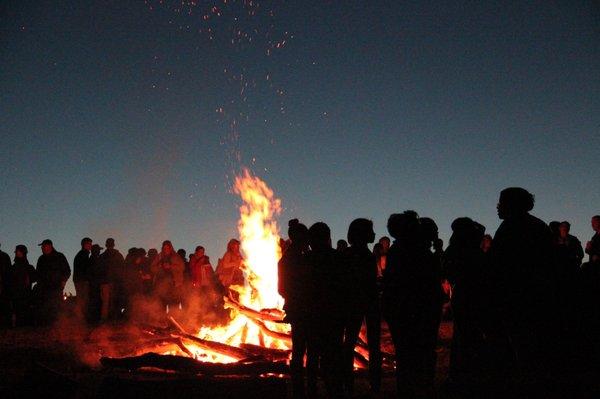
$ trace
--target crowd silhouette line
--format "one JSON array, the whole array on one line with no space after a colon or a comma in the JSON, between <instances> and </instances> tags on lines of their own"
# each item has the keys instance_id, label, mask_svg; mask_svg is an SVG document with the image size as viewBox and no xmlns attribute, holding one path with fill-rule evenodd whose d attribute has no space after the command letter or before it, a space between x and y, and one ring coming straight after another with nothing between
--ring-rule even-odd
<instances>
[{"instance_id":1,"label":"crowd silhouette line","mask_svg":"<svg viewBox=\"0 0 600 399\"><path fill-rule=\"evenodd\" d=\"M594 236L584 245L570 233L569 221L546 223L531 214L535 197L523 188L511 187L501 191L496 211L502 222L492 238L480 223L465 216L451 222L452 235L445 250L435 221L410 210L390 215L386 225L391 238L381 237L376 244L373 222L359 217L349 224L346 240L338 240L333 248L330 228L322 221L308 227L295 218L288 222L288 239L280 241L282 256L278 264L279 292L285 300L286 321L291 324L292 352L290 367L293 397L317 397L319 377L323 380L327 397L352 397L354 390L354 351L362 327L366 328L369 357L369 381L372 392L380 392L382 376L381 333L382 320L387 324L395 350L397 393L404 398L433 394L435 387L438 332L443 317L452 317L453 327L449 372L442 389L462 393L478 389L509 389L530 384L549 386L559 378L600 368L600 214L590 218ZM81 240L81 250L73 260L73 280L77 294L76 316L91 325L135 318L138 304L151 301L164 312L218 313L229 286L244 282L239 240L231 239L215 270L201 245L186 260L186 250L175 251L172 242L164 241L160 249L131 248L124 257L115 247L115 239L107 238L104 249L87 237ZM0 327L49 326L59 317L65 284L72 272L66 257L55 249L50 238L39 243L42 253L34 267L28 262L28 248L17 244L12 262L8 254L0 251Z\"/></svg>"}]
</instances>

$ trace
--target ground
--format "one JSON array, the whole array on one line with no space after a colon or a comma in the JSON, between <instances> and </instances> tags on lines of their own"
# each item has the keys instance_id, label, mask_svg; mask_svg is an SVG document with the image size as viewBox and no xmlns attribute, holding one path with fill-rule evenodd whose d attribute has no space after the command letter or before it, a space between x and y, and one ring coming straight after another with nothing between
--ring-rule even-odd
<instances>
[{"instance_id":1,"label":"ground","mask_svg":"<svg viewBox=\"0 0 600 399\"><path fill-rule=\"evenodd\" d=\"M160 353L161 347L152 347L142 340L139 328L131 325L109 325L93 328L83 328L80 324L66 319L53 328L38 329L28 328L13 329L0 331L0 398L42 397L81 398L110 398L114 397L157 398L272 398L291 397L289 378L248 378L232 377L210 378L178 373L168 373L150 370L131 372L104 369L99 362L101 356L121 357L152 350ZM553 398L600 398L600 379L594 372L584 373L576 379L569 377L567 385L559 381L551 386L530 384L530 389L518 393L487 394L475 393L469 395L453 393L446 390L443 384L448 370L450 340L452 335L452 323L447 321L440 326L436 383L434 391L425 397L447 399L492 397ZM381 398L396 397L395 379L391 371L384 373L381 393L371 394L365 372L357 372L355 395L358 398ZM392 347L387 329L383 325L382 346L388 353Z\"/></svg>"},{"instance_id":2,"label":"ground","mask_svg":"<svg viewBox=\"0 0 600 399\"><path fill-rule=\"evenodd\" d=\"M121 357L149 349L136 326L120 324L89 328L71 320L63 320L53 327L40 329L19 328L0 331L0 393L2 398L12 397L35 396L70 398L88 398L120 396L163 397L189 397L191 393L196 397L281 397L290 396L288 378L257 379L239 378L199 378L194 376L152 371L127 372L104 369L99 362L101 356ZM365 374L358 372L356 382L356 397L389 397L395 395L395 381L392 372L384 373L382 392L378 395L371 395ZM440 345L438 349L438 381L442 381L447 370L449 342L451 338L451 323L445 321L440 328ZM389 335L384 325L382 347L390 352L392 347ZM159 352L161 348L152 348Z\"/></svg>"}]
</instances>

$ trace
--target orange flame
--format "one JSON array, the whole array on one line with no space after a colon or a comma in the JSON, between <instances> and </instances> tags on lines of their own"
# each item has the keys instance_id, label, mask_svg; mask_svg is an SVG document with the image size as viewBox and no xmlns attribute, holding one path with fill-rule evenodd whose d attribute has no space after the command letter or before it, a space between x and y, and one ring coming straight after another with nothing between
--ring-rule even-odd
<instances>
[{"instance_id":1,"label":"orange flame","mask_svg":"<svg viewBox=\"0 0 600 399\"><path fill-rule=\"evenodd\" d=\"M243 173L235 178L234 192L242 197L243 203L240 207L240 219L238 225L242 251L244 256L243 267L245 278L245 286L229 287L239 292L239 303L254 310L269 309L277 309L282 312L284 301L278 292L277 262L281 256L277 223L274 219L281 211L281 201L275 197L273 192L264 181L244 169ZM245 343L280 349L288 349L289 343L263 334L259 325L253 320L235 309L231 309L231 321L225 326L216 328L204 327L197 333L200 338L236 346ZM228 363L237 360L229 357L205 351L193 345L188 345L192 352L205 361ZM277 332L289 333L290 329L289 324L265 322L268 328Z\"/></svg>"}]
</instances>

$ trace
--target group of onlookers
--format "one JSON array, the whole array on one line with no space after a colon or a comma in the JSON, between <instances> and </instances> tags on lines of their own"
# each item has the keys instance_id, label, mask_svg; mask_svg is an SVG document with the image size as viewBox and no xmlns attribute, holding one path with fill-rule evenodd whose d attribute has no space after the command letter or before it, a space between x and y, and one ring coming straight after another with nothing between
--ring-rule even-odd
<instances>
[{"instance_id":1,"label":"group of onlookers","mask_svg":"<svg viewBox=\"0 0 600 399\"><path fill-rule=\"evenodd\" d=\"M600 216L594 216L591 223L595 234L585 247L570 232L569 222L547 224L529 213L534 207L534 196L520 187L502 190L496 211L502 222L493 238L485 232L485 227L466 216L452 221L452 234L445 251L435 222L412 211L390 215L386 226L391 238L383 237L370 249L376 238L371 220L355 219L349 226L346 240L339 240L334 250L329 226L319 221L309 228L295 219L289 221L288 240L280 240L282 255L278 265L279 291L285 300L284 311L292 329L291 374L295 396L316 395L318 375L322 376L329 396L338 397L352 395L355 353L362 326L366 326L366 344L369 350L369 379L374 392L380 389L382 356L380 348L381 320L386 320L394 346L398 391L409 396L432 387L436 368L436 347L444 303L449 301L453 330L448 387L459 389L478 384L547 379L585 367L600 367ZM176 251L170 241L163 241L160 252L155 249L131 248L125 257L116 249L113 238L106 239L105 250L86 236L73 262L73 279L77 294L77 315L93 323L131 317L142 302L155 301L164 312L184 308L192 311L202 304L222 309L222 299L230 286L244 284L243 260L239 240L231 239L215 270L201 245L187 259L185 250ZM52 323L58 316L65 284L72 273L67 260L47 238L40 245L42 251L35 268L28 262L26 246L17 245L13 262L0 250L0 313L2 326L42 325ZM584 252L590 257L584 264Z\"/></svg>"},{"instance_id":2,"label":"group of onlookers","mask_svg":"<svg viewBox=\"0 0 600 399\"><path fill-rule=\"evenodd\" d=\"M244 283L239 241L232 238L215 271L203 247L199 245L187 260L183 248L176 252L170 241L163 241L160 253L156 249L130 248L125 257L115 247L115 240L109 237L105 242L105 249L87 237L81 240L81 249L74 258L72 275L76 293L75 314L83 320L94 323L125 319L147 313L147 303L157 304L158 309L170 311L184 307L189 303L202 304L204 310L218 305L229 286ZM24 245L17 245L13 263L5 252L0 251L0 308L1 326L49 325L57 319L67 297L63 293L67 281L71 275L71 269L66 257L55 249L51 240L47 239L40 244L42 252L35 267L30 264L27 257L28 251Z\"/></svg>"},{"instance_id":3,"label":"group of onlookers","mask_svg":"<svg viewBox=\"0 0 600 399\"><path fill-rule=\"evenodd\" d=\"M445 302L450 301L449 314L454 321L449 374L444 387L473 394L472 388L491 388L502 396L511 395L504 390L526 381L545 389L580 372L582 368L600 370L600 217L592 217L593 237L585 246L590 262L582 263L584 251L579 240L569 233L569 222L547 224L529 213L534 207L534 196L522 188L508 188L501 192L497 210L502 223L493 238L485 233L485 227L466 216L452 222L452 235L445 251L438 235L438 227L432 219L420 217L413 211L391 214L386 227L394 242L383 236L370 252L368 245L374 241L373 223L366 219L355 219L348 228L348 241L339 240L334 251L329 228L321 221L308 228L295 219L289 222L289 240L279 264L279 291L285 299L285 311L292 328L292 349L291 370L294 396L315 397L317 389L317 375L322 376L329 397L352 396L354 351L362 324L366 327L366 339L369 350L369 377L372 390L378 391L381 383L380 316L387 322L395 350L395 362L398 391L402 398L431 393L436 373L436 345ZM303 367L304 355L306 359L306 374Z\"/></svg>"}]
</instances>

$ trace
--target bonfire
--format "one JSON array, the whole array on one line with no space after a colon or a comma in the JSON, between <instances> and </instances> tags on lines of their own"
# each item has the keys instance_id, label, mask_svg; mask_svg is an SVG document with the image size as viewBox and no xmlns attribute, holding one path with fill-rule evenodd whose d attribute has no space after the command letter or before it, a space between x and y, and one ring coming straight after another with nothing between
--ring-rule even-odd
<instances>
[{"instance_id":1,"label":"bonfire","mask_svg":"<svg viewBox=\"0 0 600 399\"><path fill-rule=\"evenodd\" d=\"M131 369L148 367L213 375L282 375L288 372L291 350L291 338L290 325L284 321L285 314L283 310L284 300L278 293L278 281L277 264L281 256L280 239L276 218L281 213L281 202L263 180L245 170L235 179L234 192L242 198L238 228L244 261L242 267L245 278L244 285L230 287L229 295L224 297L224 307L229 310L229 321L220 327L206 326L195 332L186 331L174 318L169 316L170 328L146 328L147 332L155 336L157 341L169 344L171 348L159 353L149 353L127 358L102 358L103 366ZM365 343L360 341L355 354L355 366L362 369L367 366L367 352Z\"/></svg>"}]
</instances>

